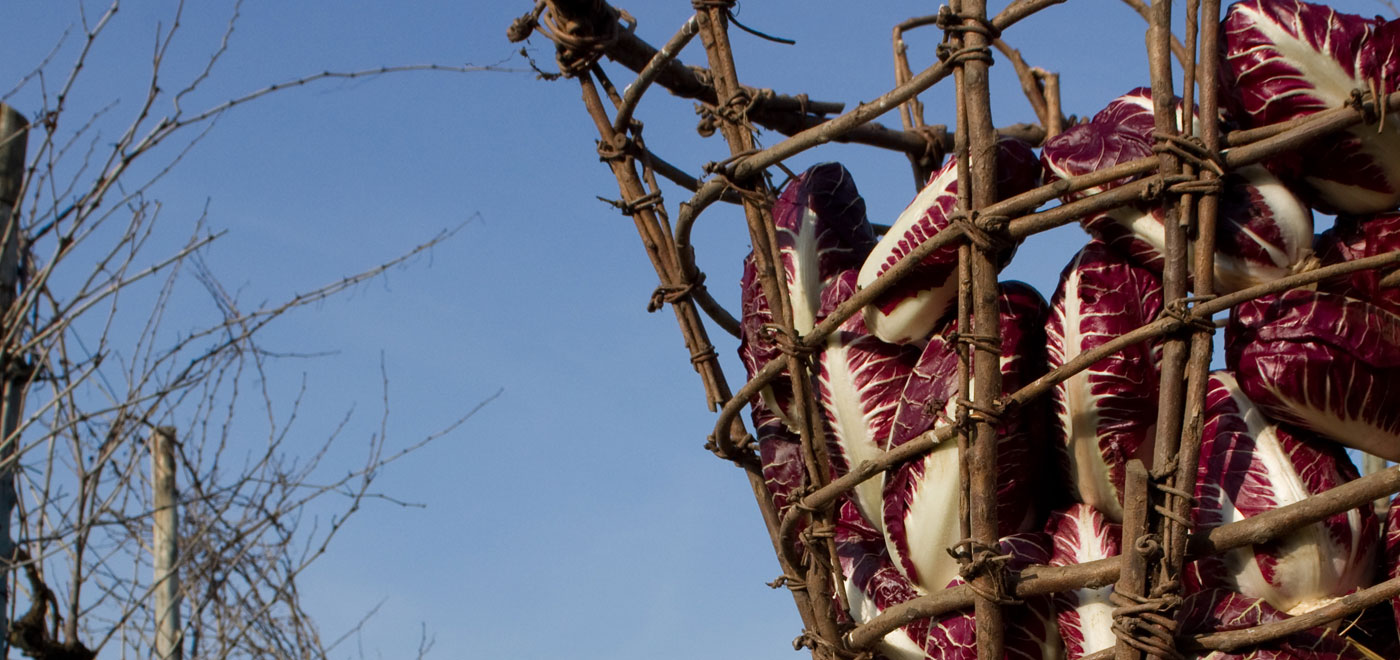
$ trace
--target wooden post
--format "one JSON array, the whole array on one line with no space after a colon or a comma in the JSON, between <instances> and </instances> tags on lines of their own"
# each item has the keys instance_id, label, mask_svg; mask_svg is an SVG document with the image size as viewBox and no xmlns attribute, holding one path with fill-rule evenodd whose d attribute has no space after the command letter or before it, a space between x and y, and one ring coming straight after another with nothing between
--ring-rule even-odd
<instances>
[{"instance_id":1,"label":"wooden post","mask_svg":"<svg viewBox=\"0 0 1400 660\"><path fill-rule=\"evenodd\" d=\"M154 581L153 594L156 625L155 645L156 657L162 660L178 660L182 657L181 630L179 611L180 599L180 583L177 564L178 540L178 510L175 473L175 452L176 430L172 427L162 426L156 428L151 437L153 499L153 549Z\"/></svg>"},{"instance_id":2,"label":"wooden post","mask_svg":"<svg viewBox=\"0 0 1400 660\"><path fill-rule=\"evenodd\" d=\"M14 317L18 323L19 314L11 314L17 295L19 267L19 210L24 180L28 123L24 116L6 104L0 103L0 222L4 222L0 234L0 319ZM24 393L29 380L23 369L16 369L21 358L11 353L8 344L0 344L0 564L6 569L0 577L0 630L9 630L7 614L12 608L8 588L10 571L13 567L15 548L10 526L17 498L14 482L14 470L18 440L16 436L23 410ZM0 322L0 337L18 337L17 331ZM0 642L7 654L8 642Z\"/></svg>"},{"instance_id":3,"label":"wooden post","mask_svg":"<svg viewBox=\"0 0 1400 660\"><path fill-rule=\"evenodd\" d=\"M1121 552L1123 560L1115 591L1129 599L1142 596L1146 593L1148 565L1147 557L1137 550L1137 544L1150 528L1148 509L1150 502L1148 488L1148 473L1141 460L1132 459L1126 465L1123 514L1124 518L1121 530ZM1121 636L1115 647L1114 660L1141 660L1144 654ZM1129 630L1130 634L1136 635L1137 630Z\"/></svg>"}]
</instances>

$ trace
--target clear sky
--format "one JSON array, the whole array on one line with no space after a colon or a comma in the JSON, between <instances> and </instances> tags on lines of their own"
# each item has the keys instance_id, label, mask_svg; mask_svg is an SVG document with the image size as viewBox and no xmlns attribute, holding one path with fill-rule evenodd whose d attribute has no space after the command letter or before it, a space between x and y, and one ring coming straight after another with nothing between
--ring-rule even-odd
<instances>
[{"instance_id":1,"label":"clear sky","mask_svg":"<svg viewBox=\"0 0 1400 660\"><path fill-rule=\"evenodd\" d=\"M594 197L617 197L615 181L593 151L596 134L580 103L577 83L538 81L504 34L531 2L246 0L224 58L187 106L200 107L307 74L409 64L494 65L517 72L403 73L365 80L325 82L276 94L232 111L154 188L173 246L191 234L205 205L209 228L228 231L205 255L212 269L246 305L285 298L393 258L446 229L464 225L454 237L377 281L270 326L263 342L270 350L324 356L277 359L268 375L286 406L304 379L307 392L294 437L311 449L353 411L335 460L352 468L357 446L379 429L387 374L390 446L409 446L501 392L466 424L386 470L376 489L422 508L371 500L301 585L326 638L336 638L382 601L360 638L365 657L413 657L421 625L435 641L433 658L793 658L789 643L801 630L789 595L763 585L779 573L744 477L701 448L713 422L670 311L649 315L644 307L657 281L630 221ZM734 32L742 81L853 106L891 87L890 28L903 19L936 11L936 3L887 0L853 11L850 1L741 2L740 21L798 43L788 47ZM1117 1L1074 0L1014 27L1004 36L1033 65L1060 72L1066 113L1089 116L1114 97L1147 82L1141 18ZM92 54L72 97L74 119L117 100L103 118L105 140L129 120L145 91L156 25L170 25L173 1L124 3ZM0 43L4 91L14 87L78 20L76 0L5 2L8 34ZM904 155L832 144L786 163L794 171L823 160L842 160L853 172L874 222L890 223L915 192ZM651 148L691 172L729 153L720 138L698 138L692 104L657 89L637 112ZM741 258L749 250L740 211L724 207L705 214L696 233L699 262L716 297L736 311ZM184 82L216 47L234 6L225 0L200 0L186 7L170 79ZM1071 227L1029 240L1003 278L1027 280L1047 294L1084 235ZM640 36L659 46L683 23L689 2L628 4ZM993 67L995 120L1003 125L1032 119L1008 65ZM925 96L929 123L952 123L951 80ZM734 341L711 327L733 388L743 380ZM909 36L915 70L930 63L938 34L920 31ZM74 60L75 33L49 64L51 86ZM29 114L39 92L33 80L5 100ZM1336 1L1334 7L1366 15L1389 11L1375 0ZM553 67L553 46L537 35L527 45L542 66ZM705 62L698 38L681 56L689 64ZM192 320L214 310L196 300L188 306ZM672 187L666 200L671 210L689 196ZM334 657L356 657L354 641L337 649ZM631 76L610 66L619 86Z\"/></svg>"}]
</instances>

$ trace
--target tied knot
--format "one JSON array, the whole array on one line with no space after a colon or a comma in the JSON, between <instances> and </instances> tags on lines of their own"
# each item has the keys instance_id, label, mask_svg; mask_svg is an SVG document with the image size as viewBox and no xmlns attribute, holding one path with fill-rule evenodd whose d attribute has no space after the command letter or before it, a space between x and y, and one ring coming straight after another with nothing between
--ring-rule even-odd
<instances>
[{"instance_id":1,"label":"tied knot","mask_svg":"<svg viewBox=\"0 0 1400 660\"><path fill-rule=\"evenodd\" d=\"M524 41L533 33L538 24L539 17L547 4L543 0L539 0L531 11L513 20L507 31L508 40L513 43Z\"/></svg>"},{"instance_id":2,"label":"tied knot","mask_svg":"<svg viewBox=\"0 0 1400 660\"><path fill-rule=\"evenodd\" d=\"M957 34L972 32L978 33L990 40L999 39L1002 33L996 26L984 17L954 12L948 5L942 5L935 19L935 25L945 32Z\"/></svg>"},{"instance_id":3,"label":"tied knot","mask_svg":"<svg viewBox=\"0 0 1400 660\"><path fill-rule=\"evenodd\" d=\"M795 331L789 332L781 326L774 324L765 324L761 330L779 350L784 356L795 357L801 360L805 360L817 352L818 348L807 344Z\"/></svg>"},{"instance_id":4,"label":"tied knot","mask_svg":"<svg viewBox=\"0 0 1400 660\"><path fill-rule=\"evenodd\" d=\"M1110 600L1116 607L1111 614L1113 618L1112 629L1116 637L1125 642L1130 646L1152 657L1173 660L1184 660L1184 656L1175 647L1177 624L1170 614L1180 605L1180 598L1175 596L1147 597L1117 593L1110 593Z\"/></svg>"},{"instance_id":5,"label":"tied knot","mask_svg":"<svg viewBox=\"0 0 1400 660\"><path fill-rule=\"evenodd\" d=\"M976 423L985 423L998 428L1004 426L1004 421L1002 417L1002 411L994 405L990 406L984 405L974 401L959 397L955 402L959 409L957 423L965 428L969 422Z\"/></svg>"},{"instance_id":6,"label":"tied knot","mask_svg":"<svg viewBox=\"0 0 1400 660\"><path fill-rule=\"evenodd\" d=\"M793 640L793 647L796 652L804 649L815 650L819 648L827 650L830 657L836 657L838 649L837 645L821 636L817 633L809 629L804 629L802 633L798 637Z\"/></svg>"},{"instance_id":7,"label":"tied knot","mask_svg":"<svg viewBox=\"0 0 1400 660\"><path fill-rule=\"evenodd\" d=\"M761 209L771 209L774 203L774 197L764 186L761 180L757 182L758 189L742 186L732 178L732 167L735 162L757 152L756 149L735 154L722 161L705 163L702 167L702 171L724 184L727 189L733 191L744 201L752 204Z\"/></svg>"},{"instance_id":8,"label":"tied knot","mask_svg":"<svg viewBox=\"0 0 1400 660\"><path fill-rule=\"evenodd\" d=\"M668 285L664 284L658 285L653 291L648 302L647 311L651 313L658 311L666 304L675 304L687 299L697 290L703 287L704 273L697 273L696 277L689 282Z\"/></svg>"},{"instance_id":9,"label":"tied knot","mask_svg":"<svg viewBox=\"0 0 1400 660\"><path fill-rule=\"evenodd\" d=\"M1141 200L1147 202L1159 201L1168 192L1176 194L1186 192L1173 187L1182 184L1195 184L1199 180L1192 176L1181 174L1165 175L1159 175L1148 180L1148 183L1140 195Z\"/></svg>"},{"instance_id":10,"label":"tied knot","mask_svg":"<svg viewBox=\"0 0 1400 660\"><path fill-rule=\"evenodd\" d=\"M1186 502L1189 508L1194 508L1197 502L1196 498L1190 493L1171 485L1177 471L1179 454L1158 468L1153 469L1150 473L1150 483L1153 488L1169 497ZM1158 504L1153 507L1156 512L1162 516L1185 528L1191 528L1191 521L1184 516L1176 512L1174 507Z\"/></svg>"},{"instance_id":11,"label":"tied knot","mask_svg":"<svg viewBox=\"0 0 1400 660\"><path fill-rule=\"evenodd\" d=\"M594 196L599 200L604 202L619 210L622 215L629 216L635 216L642 212L649 211L656 207L660 206L663 200L660 191L654 191L632 200L614 200L599 196Z\"/></svg>"},{"instance_id":12,"label":"tied knot","mask_svg":"<svg viewBox=\"0 0 1400 660\"><path fill-rule=\"evenodd\" d=\"M1219 153L1209 149L1199 137L1178 135L1173 133L1154 130L1151 134L1155 141L1153 148L1154 153L1171 153L1180 159L1193 165L1200 171L1208 170L1219 176L1224 176L1224 171Z\"/></svg>"},{"instance_id":13,"label":"tied knot","mask_svg":"<svg viewBox=\"0 0 1400 660\"><path fill-rule=\"evenodd\" d=\"M1351 90L1349 98L1345 105L1359 112L1362 116L1364 124L1380 124L1382 117L1378 111L1375 96L1368 90L1356 88Z\"/></svg>"},{"instance_id":14,"label":"tied knot","mask_svg":"<svg viewBox=\"0 0 1400 660\"><path fill-rule=\"evenodd\" d=\"M785 586L794 591L802 591L807 589L807 585L804 579L797 576L788 574L783 574L772 581L765 584L772 589L778 589Z\"/></svg>"},{"instance_id":15,"label":"tied knot","mask_svg":"<svg viewBox=\"0 0 1400 660\"><path fill-rule=\"evenodd\" d=\"M955 330L948 332L944 335L946 341L950 343L967 345L973 348L978 349L998 355L1002 353L1001 341L999 336L995 335L978 334L970 332L964 333Z\"/></svg>"},{"instance_id":16,"label":"tied knot","mask_svg":"<svg viewBox=\"0 0 1400 660\"><path fill-rule=\"evenodd\" d=\"M1214 332L1215 328L1214 322L1208 318L1203 318L1195 314L1193 310L1194 306L1215 299L1214 295L1206 296L1190 296L1167 301L1157 319L1170 318L1185 327L1205 332Z\"/></svg>"},{"instance_id":17,"label":"tied knot","mask_svg":"<svg viewBox=\"0 0 1400 660\"><path fill-rule=\"evenodd\" d=\"M1007 235L1009 217L1000 215L984 215L975 210L970 212L958 211L951 215L950 226L955 226L961 229L963 234L972 245L981 250L1001 253L1010 249L1016 242Z\"/></svg>"},{"instance_id":18,"label":"tied knot","mask_svg":"<svg viewBox=\"0 0 1400 660\"><path fill-rule=\"evenodd\" d=\"M532 31L538 31L556 44L556 61L562 74L569 77L576 77L590 69L623 34L634 32L637 21L627 12L602 3L600 14L577 20L566 19L557 15L546 7L531 19L529 14L518 19L520 28L513 24L507 36L527 35L526 26L530 26Z\"/></svg>"},{"instance_id":19,"label":"tied knot","mask_svg":"<svg viewBox=\"0 0 1400 660\"><path fill-rule=\"evenodd\" d=\"M990 48L985 46L957 48L950 44L945 43L937 45L935 53L939 60L953 66L958 66L969 61L980 61L987 62L990 66L994 61Z\"/></svg>"},{"instance_id":20,"label":"tied knot","mask_svg":"<svg viewBox=\"0 0 1400 660\"><path fill-rule=\"evenodd\" d=\"M597 152L602 162L609 162L619 160L631 156L635 153L635 142L624 133L615 133L611 139L597 141Z\"/></svg>"},{"instance_id":21,"label":"tied knot","mask_svg":"<svg viewBox=\"0 0 1400 660\"><path fill-rule=\"evenodd\" d=\"M945 41L937 47L936 54L939 60L950 65L958 66L968 61L983 61L990 65L994 63L990 48L986 45L974 47L962 47L950 41L955 35L960 45L962 35L970 32L982 35L989 42L1000 37L1000 30L984 17L957 13L945 4L940 9L934 24L945 32Z\"/></svg>"},{"instance_id":22,"label":"tied knot","mask_svg":"<svg viewBox=\"0 0 1400 660\"><path fill-rule=\"evenodd\" d=\"M991 547L971 539L964 539L946 551L961 563L959 575L973 592L982 598L1000 605L1017 605L1023 602L1012 597L1011 574L1006 565L1013 557L1009 554L999 554Z\"/></svg>"},{"instance_id":23,"label":"tied knot","mask_svg":"<svg viewBox=\"0 0 1400 660\"><path fill-rule=\"evenodd\" d=\"M713 454L720 459L730 462L741 468L747 468L749 463L755 459L755 452L757 445L756 439L751 434L747 434L737 443L732 442L725 444L719 443L713 434L707 437L702 449Z\"/></svg>"}]
</instances>

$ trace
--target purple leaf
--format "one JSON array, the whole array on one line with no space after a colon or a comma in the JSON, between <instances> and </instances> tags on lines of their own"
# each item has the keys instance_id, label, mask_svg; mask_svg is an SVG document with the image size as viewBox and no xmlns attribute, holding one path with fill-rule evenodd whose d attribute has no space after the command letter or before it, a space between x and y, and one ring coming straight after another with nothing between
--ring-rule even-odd
<instances>
[{"instance_id":1,"label":"purple leaf","mask_svg":"<svg viewBox=\"0 0 1400 660\"><path fill-rule=\"evenodd\" d=\"M1079 500L1100 510L1112 521L1121 521L1121 495L1126 464L1131 458L1151 458L1157 409L1158 369L1153 348L1142 342L1111 355L1057 385L1052 392L1053 430L1068 451L1071 479ZM1047 334L1047 356L1049 368L1056 368L1084 353L1155 319L1162 309L1161 284L1152 273L1123 259L1098 240L1089 242L1062 273L1060 285L1052 301Z\"/></svg>"},{"instance_id":2,"label":"purple leaf","mask_svg":"<svg viewBox=\"0 0 1400 660\"><path fill-rule=\"evenodd\" d=\"M1227 372L1216 372L1210 377L1197 482L1195 520L1198 527L1209 528L1235 522L1303 500L1357 478L1356 470L1339 446L1300 431L1292 431L1269 422ZM1188 569L1188 577L1204 588L1222 587L1267 601L1274 608L1292 615L1306 613L1370 583L1379 524L1369 506L1338 514L1267 543L1238 548L1221 555L1202 558Z\"/></svg>"},{"instance_id":3,"label":"purple leaf","mask_svg":"<svg viewBox=\"0 0 1400 660\"><path fill-rule=\"evenodd\" d=\"M925 456L902 464L885 475L883 495L885 533L891 558L911 581L927 589L938 589L957 574L957 562L942 549L953 547L961 538L958 512L960 499L959 452L957 443L949 440ZM1039 528L1038 505L1045 497L1039 484L1047 454L1043 408L1031 407L1014 416L1000 429L997 448L999 534L1005 535ZM890 447L901 445L944 423L939 417L955 415L958 390L956 346L943 337L957 328L954 321L945 332L931 338L901 393ZM1022 282L1003 282L1000 302L1003 390L1014 391L1044 373L1044 324L1048 306L1035 290Z\"/></svg>"},{"instance_id":4,"label":"purple leaf","mask_svg":"<svg viewBox=\"0 0 1400 660\"><path fill-rule=\"evenodd\" d=\"M1210 589L1187 595L1177 617L1180 627L1178 635L1193 635L1211 632L1239 630L1288 619L1288 615L1278 611L1266 602L1223 589ZM1314 628L1263 644L1244 648L1234 652L1215 651L1202 656L1200 660L1372 660L1379 656L1369 655L1358 645L1329 628Z\"/></svg>"},{"instance_id":5,"label":"purple leaf","mask_svg":"<svg viewBox=\"0 0 1400 660\"><path fill-rule=\"evenodd\" d=\"M1316 251L1322 265L1332 265L1400 250L1400 213L1392 212L1367 216L1338 216L1332 228L1317 237ZM1400 315L1400 288L1382 288L1379 280L1400 268L1394 265L1385 268L1364 270L1318 282L1318 290L1342 295L1371 303L1392 313Z\"/></svg>"},{"instance_id":6,"label":"purple leaf","mask_svg":"<svg viewBox=\"0 0 1400 660\"><path fill-rule=\"evenodd\" d=\"M1290 274L1292 268L1308 255L1312 239L1312 216L1310 210L1264 167L1255 164L1226 174L1216 233L1215 292L1228 293ZM1070 178L1153 154L1153 105L1149 88L1138 88L1115 100L1091 120L1049 140L1042 151L1042 163L1055 178ZM1126 256L1160 274L1165 264L1165 235L1161 203L1135 202L1084 217L1081 222L1084 229ZM1124 178L1065 197L1065 202L1126 183Z\"/></svg>"},{"instance_id":7,"label":"purple leaf","mask_svg":"<svg viewBox=\"0 0 1400 660\"><path fill-rule=\"evenodd\" d=\"M779 253L797 332L803 335L818 324L822 290L845 270L859 267L875 243L874 233L866 218L864 204L849 173L838 163L823 163L812 167L791 182L777 199L773 211Z\"/></svg>"},{"instance_id":8,"label":"purple leaf","mask_svg":"<svg viewBox=\"0 0 1400 660\"><path fill-rule=\"evenodd\" d=\"M843 467L854 467L865 461L874 459L887 449L901 393L920 354L916 347L886 343L867 331L859 315L847 320L829 339L818 357L817 393L833 458ZM873 477L858 485L853 495L863 515L881 525L882 480ZM834 306L854 292L855 270L848 270L829 287L825 297L826 305Z\"/></svg>"},{"instance_id":9,"label":"purple leaf","mask_svg":"<svg viewBox=\"0 0 1400 660\"><path fill-rule=\"evenodd\" d=\"M1052 513L1046 527L1053 540L1053 549L1048 564L1052 566L1067 566L1117 556L1120 552L1121 529L1117 524L1110 522L1096 509L1084 504L1074 504L1070 508ZM1116 606L1109 601L1114 586L1106 585L1098 588L1084 588L1056 593L1054 597L1057 613L1057 622L1068 658L1077 658L1113 646L1117 639L1112 630L1112 611Z\"/></svg>"},{"instance_id":10,"label":"purple leaf","mask_svg":"<svg viewBox=\"0 0 1400 660\"><path fill-rule=\"evenodd\" d=\"M1368 303L1325 292L1294 290L1239 305L1233 312L1227 335L1226 359L1246 395L1272 418L1309 429L1342 444L1393 460L1400 460L1400 317Z\"/></svg>"},{"instance_id":11,"label":"purple leaf","mask_svg":"<svg viewBox=\"0 0 1400 660\"><path fill-rule=\"evenodd\" d=\"M875 236L865 214L865 206L848 171L838 163L824 163L813 166L797 177L782 191L775 203L773 212L781 272L780 282L786 287L793 314L794 330L800 334L808 333L820 320L823 291L843 273L859 266L875 243ZM774 313L757 275L754 254L745 259L741 288L740 356L750 377L770 361L781 356ZM760 392L760 398L789 428L795 429L791 388L785 376L780 376Z\"/></svg>"},{"instance_id":12,"label":"purple leaf","mask_svg":"<svg viewBox=\"0 0 1400 660\"><path fill-rule=\"evenodd\" d=\"M956 303L957 242L939 248L929 255L911 273L865 309L866 324L875 335L891 343L921 342ZM892 267L905 255L947 228L957 205L958 190L956 159L950 159L900 215L889 232L876 246L860 269L859 286L867 287ZM1042 170L1029 146L1014 138L1003 138L998 142L997 165L997 191L1000 198L1015 196L1040 184ZM1011 253L1001 255L1004 262L1009 261Z\"/></svg>"},{"instance_id":13,"label":"purple leaf","mask_svg":"<svg viewBox=\"0 0 1400 660\"><path fill-rule=\"evenodd\" d=\"M1324 5L1288 0L1249 0L1232 5L1223 23L1225 90L1235 97L1242 123L1248 128L1279 123L1349 103L1354 89L1386 94L1395 91L1400 78L1394 74L1397 27L1380 19L1340 13ZM1360 125L1304 146L1295 156L1303 183L1310 188L1319 208L1331 212L1368 213L1393 209L1400 200L1400 128L1392 117L1379 131L1375 125Z\"/></svg>"},{"instance_id":14,"label":"purple leaf","mask_svg":"<svg viewBox=\"0 0 1400 660\"><path fill-rule=\"evenodd\" d=\"M928 593L910 582L889 560L882 536L860 513L858 508L847 502L842 506L836 532L836 542L847 594L856 623L864 623L891 607ZM876 647L877 651L894 660L921 660L928 657L943 660L973 660L977 659L975 618L970 610L943 616L935 620L925 619L916 620L887 635ZM1063 657L1048 597L1026 599L1025 605L1004 607L1006 658L1019 660L1057 660ZM1041 534L1020 534L1001 539L999 553L1012 556L1006 566L1008 570L1018 571L1031 564L1043 564L1048 556L1048 540ZM951 587L962 583L960 578L944 586Z\"/></svg>"}]
</instances>

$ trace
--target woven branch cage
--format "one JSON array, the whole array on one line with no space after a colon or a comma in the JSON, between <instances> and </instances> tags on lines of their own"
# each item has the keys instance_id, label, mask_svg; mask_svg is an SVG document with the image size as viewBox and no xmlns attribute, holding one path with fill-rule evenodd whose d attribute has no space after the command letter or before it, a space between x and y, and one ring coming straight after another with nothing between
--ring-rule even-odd
<instances>
[{"instance_id":1,"label":"woven branch cage","mask_svg":"<svg viewBox=\"0 0 1400 660\"><path fill-rule=\"evenodd\" d=\"M541 0L508 30L512 42L540 33L554 43L561 76L575 80L598 131L598 152L618 180L623 214L631 215L660 281L649 308L671 307L717 420L706 447L744 470L805 629L797 641L819 659L877 657L874 647L887 634L913 621L973 608L979 660L1004 658L1001 609L1010 602L1074 589L1114 585L1116 646L1083 658L1184 658L1238 651L1344 619L1400 595L1400 578L1379 582L1306 614L1244 629L1177 635L1173 624L1184 562L1277 537L1400 491L1400 468L1382 469L1303 501L1209 530L1189 528L1213 338L1212 316L1244 302L1344 274L1400 263L1400 252L1319 267L1226 295L1210 296L1211 259L1187 256L1213 254L1217 180L1224 173L1400 109L1400 92L1379 99L1358 92L1354 103L1283 124L1221 134L1214 122L1196 122L1186 135L1196 156L1167 143L1182 144L1171 107L1174 91L1212 118L1218 109L1216 57L1197 57L1219 49L1220 0L1188 0L1185 39L1172 37L1172 2L1128 0L1147 20L1151 80L1160 147L1154 155L998 200L993 157L969 162L968 153L993 153L999 132L1037 143L1064 130L1056 75L1029 69L998 37L1003 31L1062 0L1017 0L993 17L982 0L955 0L940 13L896 25L896 87L855 109L742 85L730 46L734 0L693 0L694 16L659 50L636 36L633 16L600 0ZM965 415L833 478L811 385L812 353L843 323L897 283L931 252L948 244L959 248L959 327L997 328L997 267L987 235L1017 240L1144 197L1159 199L1168 215L1163 285L1170 312L1058 367L1016 392L1002 392L995 335L960 350ZM837 501L853 488L952 439L963 449L963 523L970 547L985 551L996 546L996 442L998 416L1045 396L1052 387L1112 352L1150 339L1162 342L1160 407L1153 464L1130 466L1124 492L1123 555L1067 566L1033 565L1013 573L963 552L965 584L908 600L856 625L838 588L840 563L830 538ZM782 353L732 392L707 335L706 321L737 337L740 323L706 291L689 238L697 216L719 201L743 205L758 277L768 300L784 301L774 235L774 191L763 173L786 159L834 140L905 152L920 182L950 153L959 160L960 221L921 245L873 284L856 292L806 335L795 332L790 304L773 306L779 334L788 338ZM800 500L779 512L764 482L753 438L740 413L767 383L789 378L796 398L803 454L811 462ZM708 127L724 136L732 157L706 168L708 178L696 179L647 149L633 115L643 94L659 87L706 107ZM991 122L988 77L995 46L1012 62L1040 122L997 129ZM902 54L900 33L926 25L945 31L939 61L915 74ZM919 95L945 80L955 86L957 124L952 132L923 125ZM1126 176L1137 181L1038 212L1037 207L1062 195ZM693 191L671 219L658 176ZM698 35L709 66L683 66L677 56ZM637 75L620 93L603 68L605 59ZM757 125L789 137L759 150L753 135ZM903 129L885 128L872 120L898 109ZM1184 81L1173 81L1172 57L1180 61Z\"/></svg>"}]
</instances>

